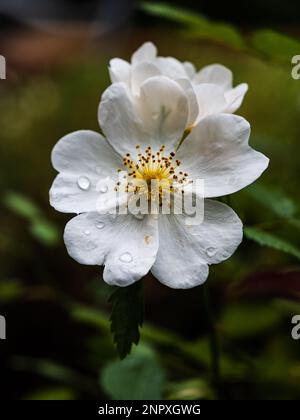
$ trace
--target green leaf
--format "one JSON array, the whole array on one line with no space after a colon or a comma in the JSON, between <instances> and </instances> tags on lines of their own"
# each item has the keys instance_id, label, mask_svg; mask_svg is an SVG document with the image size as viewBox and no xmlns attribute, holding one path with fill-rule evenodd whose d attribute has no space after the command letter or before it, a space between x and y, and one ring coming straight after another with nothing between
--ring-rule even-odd
<instances>
[{"instance_id":1,"label":"green leaf","mask_svg":"<svg viewBox=\"0 0 300 420\"><path fill-rule=\"evenodd\" d=\"M14 356L11 361L14 369L18 371L31 372L35 373L52 381L55 382L64 384L85 392L89 392L95 395L97 391L97 385L93 379L76 371L69 367L59 364L54 361L46 359L41 359L19 356Z\"/></svg>"},{"instance_id":2,"label":"green leaf","mask_svg":"<svg viewBox=\"0 0 300 420\"><path fill-rule=\"evenodd\" d=\"M36 219L38 220L33 221L31 226L30 227L30 231L33 236L40 242L47 246L53 246L57 244L59 242L60 238L59 232L56 226L52 223L41 218Z\"/></svg>"},{"instance_id":3,"label":"green leaf","mask_svg":"<svg viewBox=\"0 0 300 420\"><path fill-rule=\"evenodd\" d=\"M207 340L202 340L194 342L188 341L183 337L167 330L152 326L153 325L146 324L142 330L142 337L146 342L160 346L160 348L172 348L175 354L177 352L187 359L205 366L210 366L210 361L209 344ZM105 333L110 331L106 314L98 309L93 308L77 303L68 303L67 308L71 317L76 321L81 322L99 329ZM228 377L242 377L244 373L244 366L222 354L220 362L222 375Z\"/></svg>"},{"instance_id":4,"label":"green leaf","mask_svg":"<svg viewBox=\"0 0 300 420\"><path fill-rule=\"evenodd\" d=\"M237 28L232 25L225 23L212 21L194 11L188 10L166 3L142 2L140 6L142 10L149 14L170 20L181 24L187 31L187 35L194 38L210 40L214 42L221 43L229 47L249 52L263 54L268 58L290 63L291 57L299 53L300 49L300 41L272 30L267 29L257 30L246 41Z\"/></svg>"},{"instance_id":5,"label":"green leaf","mask_svg":"<svg viewBox=\"0 0 300 420\"><path fill-rule=\"evenodd\" d=\"M104 390L112 399L119 400L160 400L162 397L162 391L165 379L164 373L160 366L152 349L141 345L133 351L131 355L124 360L111 363L104 368L101 373L101 383Z\"/></svg>"},{"instance_id":6,"label":"green leaf","mask_svg":"<svg viewBox=\"0 0 300 420\"><path fill-rule=\"evenodd\" d=\"M22 194L18 193L12 191L5 194L3 198L4 204L15 213L20 216L26 218L30 222L29 226L29 230L33 237L43 244L47 246L53 246L57 244L60 239L60 235L58 230L56 226L51 222L47 220L42 214L42 212L34 202L28 197Z\"/></svg>"},{"instance_id":7,"label":"green leaf","mask_svg":"<svg viewBox=\"0 0 300 420\"><path fill-rule=\"evenodd\" d=\"M294 55L299 54L300 48L300 42L297 40L289 37L285 35L272 30L264 29L255 32L252 36L250 41L252 46L259 51L273 58L280 60L288 61L290 64L291 59Z\"/></svg>"},{"instance_id":8,"label":"green leaf","mask_svg":"<svg viewBox=\"0 0 300 420\"><path fill-rule=\"evenodd\" d=\"M256 200L261 204L268 208L273 212L280 217L287 218L292 218L295 214L297 210L297 207L293 200L285 195L280 189L267 187L261 184L257 184L250 187L245 191L252 196Z\"/></svg>"},{"instance_id":9,"label":"green leaf","mask_svg":"<svg viewBox=\"0 0 300 420\"><path fill-rule=\"evenodd\" d=\"M245 48L245 43L238 30L232 26L228 24L222 23L215 23L208 21L204 21L201 25L199 24L195 27L189 29L188 36L192 38L201 39L206 39L214 42L221 43L236 49L241 49Z\"/></svg>"},{"instance_id":10,"label":"green leaf","mask_svg":"<svg viewBox=\"0 0 300 420\"><path fill-rule=\"evenodd\" d=\"M231 304L225 310L223 314L220 327L223 332L227 335L234 338L243 338L250 337L261 334L277 325L281 318L281 315L275 310L273 306L268 306L260 304L248 304L244 302L243 303Z\"/></svg>"},{"instance_id":11,"label":"green leaf","mask_svg":"<svg viewBox=\"0 0 300 420\"><path fill-rule=\"evenodd\" d=\"M64 387L49 387L40 390L34 391L29 394L26 395L21 399L26 400L74 400L76 399L76 395L72 389Z\"/></svg>"},{"instance_id":12,"label":"green leaf","mask_svg":"<svg viewBox=\"0 0 300 420\"><path fill-rule=\"evenodd\" d=\"M213 394L207 382L201 379L191 379L169 384L167 388L167 400L191 400L208 399L212 399Z\"/></svg>"},{"instance_id":13,"label":"green leaf","mask_svg":"<svg viewBox=\"0 0 300 420\"><path fill-rule=\"evenodd\" d=\"M257 228L251 227L245 227L244 230L245 235L247 238L252 240L263 246L266 246L286 253L300 259L300 251L297 247L285 240L280 238L275 235L261 230Z\"/></svg>"},{"instance_id":14,"label":"green leaf","mask_svg":"<svg viewBox=\"0 0 300 420\"><path fill-rule=\"evenodd\" d=\"M212 41L229 45L235 48L241 48L245 47L244 41L238 30L231 25L223 23L219 23L213 22L201 15L189 10L174 6L173 4L162 3L142 2L141 5L142 10L152 15L161 17L176 22L180 23L186 27L188 31L187 34L190 37L207 39Z\"/></svg>"},{"instance_id":15,"label":"green leaf","mask_svg":"<svg viewBox=\"0 0 300 420\"><path fill-rule=\"evenodd\" d=\"M100 329L105 331L109 331L108 319L106 314L96 309L76 303L66 304L68 309L71 317L77 321L81 322Z\"/></svg>"},{"instance_id":16,"label":"green leaf","mask_svg":"<svg viewBox=\"0 0 300 420\"><path fill-rule=\"evenodd\" d=\"M293 218L288 220L289 224L297 228L298 229L300 229L300 220L298 219Z\"/></svg>"},{"instance_id":17,"label":"green leaf","mask_svg":"<svg viewBox=\"0 0 300 420\"><path fill-rule=\"evenodd\" d=\"M25 290L24 286L21 281L13 279L11 280L1 280L0 285L0 302L5 302L5 303L13 301L17 299L21 296L22 296Z\"/></svg>"},{"instance_id":18,"label":"green leaf","mask_svg":"<svg viewBox=\"0 0 300 420\"><path fill-rule=\"evenodd\" d=\"M102 304L106 304L108 299L110 296L112 292L113 287L109 285L105 282L98 278L100 277L98 276L90 281L89 281L86 288L88 296L95 302L98 303Z\"/></svg>"},{"instance_id":19,"label":"green leaf","mask_svg":"<svg viewBox=\"0 0 300 420\"><path fill-rule=\"evenodd\" d=\"M143 320L143 293L142 282L140 281L130 286L121 288L121 287L116 288L109 298L109 302L112 303L112 312L110 317L111 325L111 331L113 334L113 339L121 359L125 358L131 351L132 343L138 344L140 338L139 327L142 326Z\"/></svg>"},{"instance_id":20,"label":"green leaf","mask_svg":"<svg viewBox=\"0 0 300 420\"><path fill-rule=\"evenodd\" d=\"M22 194L18 193L12 191L5 194L3 198L4 204L11 210L17 214L21 216L26 218L31 221L32 220L40 215L40 210L31 199L26 196Z\"/></svg>"},{"instance_id":21,"label":"green leaf","mask_svg":"<svg viewBox=\"0 0 300 420\"><path fill-rule=\"evenodd\" d=\"M208 21L204 17L198 14L193 11L191 11L165 3L142 2L140 5L141 9L150 14L160 17L187 25L201 25Z\"/></svg>"}]
</instances>

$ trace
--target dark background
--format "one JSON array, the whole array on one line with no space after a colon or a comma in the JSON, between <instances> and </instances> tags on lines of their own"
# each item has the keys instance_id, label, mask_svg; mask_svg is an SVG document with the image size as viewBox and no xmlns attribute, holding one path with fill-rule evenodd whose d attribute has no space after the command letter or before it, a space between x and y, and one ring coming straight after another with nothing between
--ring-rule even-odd
<instances>
[{"instance_id":1,"label":"dark background","mask_svg":"<svg viewBox=\"0 0 300 420\"><path fill-rule=\"evenodd\" d=\"M251 121L253 128L252 145L271 158L270 168L259 183L280 195L268 207L266 194L252 190L235 194L231 204L247 226L262 226L297 246L299 242L299 105L300 83L290 78L290 58L278 61L249 52L236 51L205 39L185 38L179 24L145 14L134 1L34 1L0 0L0 53L7 58L7 81L0 80L0 188L1 192L0 271L0 313L7 318L7 341L0 341L1 399L100 399L121 397L109 367L118 361L109 331L107 297L110 292L101 279L101 268L80 266L68 256L62 240L63 227L70 216L59 214L49 207L48 192L55 175L50 163L50 152L57 140L66 133L82 128L97 129L96 111L100 96L109 83L107 67L110 58L118 56L127 59L142 42L149 39L156 42L162 55L172 55L195 62L198 68L213 62L221 62L234 70L235 83L247 81L251 88L239 113ZM298 399L300 395L300 343L291 339L291 317L299 311L300 285L299 255L281 252L245 239L235 256L225 263L211 268L208 285L221 346L221 385L223 398L232 399ZM134 369L147 372L158 381L154 388L156 398L217 398L212 385L209 349L209 326L201 288L185 291L175 291L162 286L150 275L145 278L145 325L141 348L132 362ZM299 33L300 3L295 1L255 1L250 2L220 1L173 1L172 5L187 8L216 20L234 24L246 36L257 28L272 28L296 37ZM138 394L132 390L137 380L132 374L132 366L122 365L124 376L116 378L133 400ZM277 210L279 202L296 211ZM141 395L145 398L153 393L153 389ZM290 221L286 222L286 214L293 214Z\"/></svg>"}]
</instances>

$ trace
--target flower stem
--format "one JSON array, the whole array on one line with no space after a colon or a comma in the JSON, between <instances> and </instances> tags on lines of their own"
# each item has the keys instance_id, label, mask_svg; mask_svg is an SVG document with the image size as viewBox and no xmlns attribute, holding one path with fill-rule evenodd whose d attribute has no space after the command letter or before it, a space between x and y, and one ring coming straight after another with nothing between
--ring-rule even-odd
<instances>
[{"instance_id":1,"label":"flower stem","mask_svg":"<svg viewBox=\"0 0 300 420\"><path fill-rule=\"evenodd\" d=\"M206 314L209 331L210 348L211 360L211 382L216 394L217 399L221 399L220 372L219 358L220 356L219 342L215 325L215 321L211 305L211 301L208 287L206 284L202 286L203 292L203 297L204 309Z\"/></svg>"}]
</instances>

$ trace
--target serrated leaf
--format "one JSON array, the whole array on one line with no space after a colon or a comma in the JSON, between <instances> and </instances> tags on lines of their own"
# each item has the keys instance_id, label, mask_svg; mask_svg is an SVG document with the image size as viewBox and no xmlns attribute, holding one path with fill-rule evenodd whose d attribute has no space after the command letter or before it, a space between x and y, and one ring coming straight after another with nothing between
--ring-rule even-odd
<instances>
[{"instance_id":1,"label":"serrated leaf","mask_svg":"<svg viewBox=\"0 0 300 420\"><path fill-rule=\"evenodd\" d=\"M251 227L245 227L244 230L245 235L247 238L252 240L263 246L266 246L286 253L300 259L300 250L294 245L285 240L280 238L274 234L268 233L257 228Z\"/></svg>"},{"instance_id":2,"label":"serrated leaf","mask_svg":"<svg viewBox=\"0 0 300 420\"><path fill-rule=\"evenodd\" d=\"M261 204L270 209L274 213L281 217L286 218L291 218L296 214L297 207L293 200L285 195L280 189L276 188L267 187L261 184L257 184L250 187L245 191L252 196L256 200Z\"/></svg>"},{"instance_id":3,"label":"serrated leaf","mask_svg":"<svg viewBox=\"0 0 300 420\"><path fill-rule=\"evenodd\" d=\"M151 348L140 345L133 353L124 360L112 362L103 369L101 373L101 384L106 393L113 399L118 400L158 400L162 398L162 391L164 383L165 375L156 358L155 354Z\"/></svg>"},{"instance_id":4,"label":"serrated leaf","mask_svg":"<svg viewBox=\"0 0 300 420\"><path fill-rule=\"evenodd\" d=\"M141 327L143 323L143 293L142 282L140 281L130 286L121 288L121 287L116 288L109 298L109 302L112 303L112 310L110 318L111 326L111 331L113 335L113 340L116 345L120 358L123 359L129 354L133 343L137 345L140 338L139 327Z\"/></svg>"},{"instance_id":5,"label":"serrated leaf","mask_svg":"<svg viewBox=\"0 0 300 420\"><path fill-rule=\"evenodd\" d=\"M299 41L288 36L269 29L263 29L255 32L252 36L250 41L252 46L259 51L273 58L286 61L290 63L291 58L295 55L299 54L300 48L300 43Z\"/></svg>"}]
</instances>

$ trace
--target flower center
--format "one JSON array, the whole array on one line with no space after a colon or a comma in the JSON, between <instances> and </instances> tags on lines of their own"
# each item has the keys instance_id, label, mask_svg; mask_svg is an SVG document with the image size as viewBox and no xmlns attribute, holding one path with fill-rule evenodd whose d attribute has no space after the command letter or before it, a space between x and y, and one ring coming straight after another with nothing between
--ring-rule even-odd
<instances>
[{"instance_id":1,"label":"flower center","mask_svg":"<svg viewBox=\"0 0 300 420\"><path fill-rule=\"evenodd\" d=\"M176 157L176 153L172 152L168 154L165 154L165 145L161 146L155 153L150 145L142 153L140 145L135 145L138 153L136 161L132 158L130 153L127 153L123 158L123 163L127 171L128 179L126 187L126 192L141 193L147 193L149 201L154 196L154 192L159 197L160 205L164 195L176 192L189 182L187 173L179 170L181 163ZM117 183L116 191L118 191L121 182ZM121 172L123 170L120 169L117 171Z\"/></svg>"}]
</instances>

